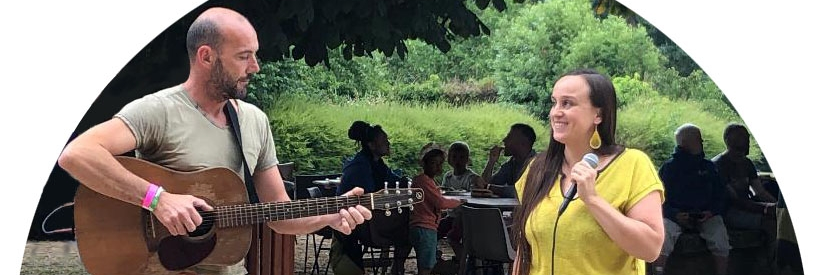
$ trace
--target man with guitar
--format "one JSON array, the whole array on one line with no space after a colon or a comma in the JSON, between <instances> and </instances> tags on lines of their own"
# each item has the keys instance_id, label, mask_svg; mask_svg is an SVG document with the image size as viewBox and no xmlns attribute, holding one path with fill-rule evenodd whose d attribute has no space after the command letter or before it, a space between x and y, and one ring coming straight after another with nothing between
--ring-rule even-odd
<instances>
[{"instance_id":1,"label":"man with guitar","mask_svg":"<svg viewBox=\"0 0 825 275\"><path fill-rule=\"evenodd\" d=\"M247 167L257 195L261 202L282 202L290 201L277 167L278 162L268 120L264 112L252 105L240 100L246 96L246 88L253 74L260 70L256 54L259 46L256 32L250 22L241 14L225 8L210 8L203 13L191 24L186 41L190 66L189 77L184 83L146 96L129 103L111 119L93 127L69 143L58 160L60 166L82 183L81 189L86 188L139 210L144 209L150 211L148 226L156 219L171 237L182 237L194 231L207 217L203 214L216 209L207 200L190 194L172 192L174 182L150 182L128 169L116 156L135 150L137 158L177 171L192 171L214 167L225 167L244 177ZM328 226L348 235L358 225L372 217L369 209L360 205L342 208L339 213L267 222L269 227L282 234L306 234ZM242 260L235 265L215 266L198 264L170 274L246 274ZM236 111L239 132L233 132L232 116ZM357 188L344 195L362 195L364 190ZM92 259L83 259L88 269ZM151 273L146 268L135 273ZM243 136L239 145L237 136ZM122 244L110 243L115 247Z\"/></svg>"}]
</instances>

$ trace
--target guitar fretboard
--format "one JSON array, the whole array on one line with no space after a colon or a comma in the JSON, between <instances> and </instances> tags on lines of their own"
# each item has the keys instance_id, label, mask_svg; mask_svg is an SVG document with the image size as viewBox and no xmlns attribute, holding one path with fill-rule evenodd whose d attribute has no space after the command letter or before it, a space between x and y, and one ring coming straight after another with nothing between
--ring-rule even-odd
<instances>
[{"instance_id":1,"label":"guitar fretboard","mask_svg":"<svg viewBox=\"0 0 825 275\"><path fill-rule=\"evenodd\" d=\"M374 193L361 196L342 196L308 199L285 202L264 203L224 206L216 207L215 210L202 213L205 223L211 223L220 228L247 226L272 221L285 220L338 213L339 210L359 205L372 209L379 208L393 208L399 206L409 206L408 195L398 195Z\"/></svg>"}]
</instances>

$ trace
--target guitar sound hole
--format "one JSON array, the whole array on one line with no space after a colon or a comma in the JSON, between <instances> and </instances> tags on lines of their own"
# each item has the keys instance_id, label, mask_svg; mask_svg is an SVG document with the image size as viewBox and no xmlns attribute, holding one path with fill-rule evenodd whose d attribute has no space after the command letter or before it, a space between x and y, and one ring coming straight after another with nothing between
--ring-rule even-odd
<instances>
[{"instance_id":1,"label":"guitar sound hole","mask_svg":"<svg viewBox=\"0 0 825 275\"><path fill-rule=\"evenodd\" d=\"M165 238L159 245L158 256L162 266L169 270L182 270L192 266L200 262L209 255L216 245L216 237L213 235L210 237L196 241L187 240L187 238L177 236Z\"/></svg>"},{"instance_id":2,"label":"guitar sound hole","mask_svg":"<svg viewBox=\"0 0 825 275\"><path fill-rule=\"evenodd\" d=\"M204 222L195 229L195 231L191 232L188 233L188 236L193 238L200 237L206 235L210 233L212 228L213 228L213 224Z\"/></svg>"}]
</instances>

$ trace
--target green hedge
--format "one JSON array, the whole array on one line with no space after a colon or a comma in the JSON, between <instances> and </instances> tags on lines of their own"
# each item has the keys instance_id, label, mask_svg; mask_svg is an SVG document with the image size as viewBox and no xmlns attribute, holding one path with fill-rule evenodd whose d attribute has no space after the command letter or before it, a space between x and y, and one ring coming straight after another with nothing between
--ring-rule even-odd
<instances>
[{"instance_id":1,"label":"green hedge","mask_svg":"<svg viewBox=\"0 0 825 275\"><path fill-rule=\"evenodd\" d=\"M701 128L703 138L706 157L710 159L726 149L722 138L724 129L730 122L742 122L740 121L725 121L712 114L702 110L702 104L692 100L684 101L674 101L662 96L649 96L645 98L640 98L624 107L618 114L617 141L629 147L641 149L650 155L656 165L661 165L663 161L669 158L675 146L674 132L677 127L685 123L692 123ZM764 165L761 151L752 139L750 154L751 158L759 165Z\"/></svg>"},{"instance_id":2,"label":"green hedge","mask_svg":"<svg viewBox=\"0 0 825 275\"><path fill-rule=\"evenodd\" d=\"M428 142L434 141L446 147L451 143L458 140L467 142L471 148L472 169L481 174L490 146L499 144L513 123L525 123L533 127L538 136L535 148L542 151L548 142L547 125L531 117L525 110L514 106L499 104L473 104L457 107L447 104L419 105L392 103L375 103L367 101L354 101L338 104L325 103L301 97L280 97L269 111L272 129L279 158L282 162L294 161L300 174L341 172L343 158L351 156L360 149L355 142L347 138L347 130L353 121L362 120L372 124L380 124L389 135L392 154L386 160L393 169L400 168L408 175L418 174L419 166L416 160L421 147ZM445 165L445 171L450 169Z\"/></svg>"}]
</instances>

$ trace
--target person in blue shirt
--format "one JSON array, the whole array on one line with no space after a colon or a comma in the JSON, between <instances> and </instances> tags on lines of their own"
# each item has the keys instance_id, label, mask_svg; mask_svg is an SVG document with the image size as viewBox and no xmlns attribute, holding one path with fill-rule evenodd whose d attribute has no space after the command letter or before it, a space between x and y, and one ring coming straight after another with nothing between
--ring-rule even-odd
<instances>
[{"instance_id":1,"label":"person in blue shirt","mask_svg":"<svg viewBox=\"0 0 825 275\"><path fill-rule=\"evenodd\" d=\"M342 173L341 184L337 187L337 195L343 194L355 187L360 187L364 189L364 193L371 193L380 190L384 188L384 182L390 183L390 187L394 188L396 180L402 184L406 184L406 182L401 183L402 178L391 170L382 159L390 154L390 143L387 135L380 125L370 125L362 121L357 121L352 124L348 131L348 137L354 140L360 144L361 150L351 159L344 164Z\"/></svg>"},{"instance_id":2,"label":"person in blue shirt","mask_svg":"<svg viewBox=\"0 0 825 275\"><path fill-rule=\"evenodd\" d=\"M730 248L727 231L723 219L725 208L727 191L713 163L705 158L701 131L697 126L688 123L677 128L675 135L677 145L671 159L667 160L659 170L659 175L664 185L666 198L663 207L665 230L665 239L660 256L654 263L655 274L663 274L668 255L672 252L677 241L684 229L692 229L698 231L713 255L716 263L716 274L727 274L727 261Z\"/></svg>"},{"instance_id":3,"label":"person in blue shirt","mask_svg":"<svg viewBox=\"0 0 825 275\"><path fill-rule=\"evenodd\" d=\"M397 181L400 187L405 189L408 185L408 181L392 171L386 164L382 158L390 154L390 144L387 134L380 125L371 125L363 121L355 121L348 130L348 137L360 144L361 148L352 158L344 163L341 179L341 184L337 187L336 195L344 194L356 187L363 188L364 194L373 193L384 188L384 182L389 183L389 188L395 188ZM330 264L335 274L364 274L363 251L363 245L359 242L359 238L364 238L366 227L359 227L353 234L347 235L334 233L330 255ZM402 254L393 264L393 270L403 270Z\"/></svg>"}]
</instances>

